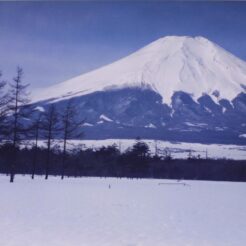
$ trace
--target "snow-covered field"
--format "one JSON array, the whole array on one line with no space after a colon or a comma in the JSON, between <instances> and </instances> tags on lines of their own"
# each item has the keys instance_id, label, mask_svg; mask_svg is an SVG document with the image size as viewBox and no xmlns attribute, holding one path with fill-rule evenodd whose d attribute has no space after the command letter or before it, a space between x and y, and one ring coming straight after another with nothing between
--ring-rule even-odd
<instances>
[{"instance_id":1,"label":"snow-covered field","mask_svg":"<svg viewBox=\"0 0 246 246\"><path fill-rule=\"evenodd\" d=\"M27 176L16 176L15 183L10 184L7 176L0 176L0 246L105 246L131 246L136 245L159 246L246 246L246 183L215 182L195 181L144 180L85 178L70 178L62 181L58 178L53 177L46 181L42 177L38 177L33 181Z\"/></svg>"},{"instance_id":2,"label":"snow-covered field","mask_svg":"<svg viewBox=\"0 0 246 246\"><path fill-rule=\"evenodd\" d=\"M190 143L178 142L159 141L149 140L141 140L149 145L151 153L154 154L156 147L161 150L167 149L173 158L187 158L191 150L192 156L197 157L199 154L201 158L206 158L206 154L210 158L226 158L231 159L246 160L246 146L231 145L209 144ZM120 147L121 151L124 151L135 143L137 141L133 139L120 140L112 139L105 140L83 140L79 142L86 145L84 146L97 148L102 146L106 146L110 145L115 144Z\"/></svg>"},{"instance_id":3,"label":"snow-covered field","mask_svg":"<svg viewBox=\"0 0 246 246\"><path fill-rule=\"evenodd\" d=\"M148 140L141 140L149 145L151 153L155 155L156 147L161 150L166 150L170 153L173 158L187 158L191 150L191 155L197 158L199 154L201 158L206 158L206 156L210 158L220 159L223 158L241 160L246 160L246 146L232 145L208 144L191 143L175 142L162 141ZM92 148L96 149L104 146L108 146L113 144L117 145L119 149L123 152L128 148L132 146L137 141L133 139L108 139L104 140L69 140L69 149L82 144L81 148ZM44 142L40 140L39 145L44 147ZM56 142L59 144L59 141Z\"/></svg>"}]
</instances>

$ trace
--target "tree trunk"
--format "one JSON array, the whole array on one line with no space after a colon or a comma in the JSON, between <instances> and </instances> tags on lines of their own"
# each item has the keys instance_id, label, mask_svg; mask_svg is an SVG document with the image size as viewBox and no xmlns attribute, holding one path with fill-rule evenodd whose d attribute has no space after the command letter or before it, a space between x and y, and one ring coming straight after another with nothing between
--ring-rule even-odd
<instances>
[{"instance_id":1,"label":"tree trunk","mask_svg":"<svg viewBox=\"0 0 246 246\"><path fill-rule=\"evenodd\" d=\"M32 177L31 175L32 179L34 179L34 177L36 170L37 153L38 143L39 130L39 126L37 125L35 137L35 146L33 160L33 164Z\"/></svg>"},{"instance_id":2,"label":"tree trunk","mask_svg":"<svg viewBox=\"0 0 246 246\"><path fill-rule=\"evenodd\" d=\"M66 151L67 137L67 127L66 125L65 130L64 143L63 150L62 165L62 172L61 179L64 179L65 168L66 156Z\"/></svg>"},{"instance_id":3,"label":"tree trunk","mask_svg":"<svg viewBox=\"0 0 246 246\"><path fill-rule=\"evenodd\" d=\"M50 158L50 154L51 140L51 136L50 134L52 133L49 133L48 143L47 148L47 155L46 166L45 175L45 179L48 179L49 171Z\"/></svg>"},{"instance_id":4,"label":"tree trunk","mask_svg":"<svg viewBox=\"0 0 246 246\"><path fill-rule=\"evenodd\" d=\"M35 147L33 159L33 165L32 174L31 178L34 179L35 174L36 170L36 166L37 152L37 147Z\"/></svg>"},{"instance_id":5,"label":"tree trunk","mask_svg":"<svg viewBox=\"0 0 246 246\"><path fill-rule=\"evenodd\" d=\"M13 183L14 181L14 172L11 172L10 177L10 183Z\"/></svg>"}]
</instances>

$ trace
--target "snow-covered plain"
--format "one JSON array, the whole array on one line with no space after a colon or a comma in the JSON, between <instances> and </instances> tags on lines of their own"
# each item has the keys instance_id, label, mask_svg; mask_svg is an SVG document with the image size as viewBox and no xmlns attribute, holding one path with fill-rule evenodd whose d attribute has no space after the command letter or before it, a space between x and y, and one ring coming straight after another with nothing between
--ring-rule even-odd
<instances>
[{"instance_id":1,"label":"snow-covered plain","mask_svg":"<svg viewBox=\"0 0 246 246\"><path fill-rule=\"evenodd\" d=\"M109 246L189 246L244 246L246 242L246 183L192 181L154 180L139 180L104 178L70 178L62 181L58 178L52 177L46 182L42 176L32 180L28 176L24 177L17 175L14 184L9 184L7 176L0 176L0 245L5 246Z\"/></svg>"},{"instance_id":2,"label":"snow-covered plain","mask_svg":"<svg viewBox=\"0 0 246 246\"><path fill-rule=\"evenodd\" d=\"M208 144L177 142L159 141L143 139L144 142L147 143L150 148L151 154L155 154L156 148L160 150L158 153L159 155L163 154L164 150L174 158L179 158L184 159L188 157L191 151L192 157L198 157L199 154L201 158L206 158L223 159L221 158L240 160L246 160L246 146L232 145ZM68 140L68 148L72 149L80 145L82 149L90 148L97 149L103 146L107 146L115 144L120 150L122 152L126 151L129 148L137 141L133 139L106 139L104 140ZM44 142L39 140L39 146L44 146ZM57 140L56 142L58 145L62 143Z\"/></svg>"},{"instance_id":3,"label":"snow-covered plain","mask_svg":"<svg viewBox=\"0 0 246 246\"><path fill-rule=\"evenodd\" d=\"M162 150L166 150L170 153L173 158L187 158L191 151L192 157L198 157L199 154L201 158L206 158L206 157L210 158L219 159L224 158L229 159L246 160L246 146L232 145L209 144L189 143L181 142L177 142L159 141L143 139L144 142L147 143L150 148L151 153L155 155L156 148L160 150L160 155ZM77 143L84 144L85 147L98 148L102 146L108 146L114 144L118 146L123 153L127 148L132 146L137 141L133 139L123 139L119 140L115 139L107 139L105 140L73 140L72 143Z\"/></svg>"}]
</instances>

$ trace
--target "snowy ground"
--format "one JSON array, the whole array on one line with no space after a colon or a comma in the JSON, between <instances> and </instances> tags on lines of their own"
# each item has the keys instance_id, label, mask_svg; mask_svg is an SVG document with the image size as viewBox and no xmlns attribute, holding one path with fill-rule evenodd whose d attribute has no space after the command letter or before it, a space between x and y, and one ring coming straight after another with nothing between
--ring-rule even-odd
<instances>
[{"instance_id":1,"label":"snowy ground","mask_svg":"<svg viewBox=\"0 0 246 246\"><path fill-rule=\"evenodd\" d=\"M191 150L192 152L192 156L197 157L199 154L201 158L206 158L206 157L218 159L223 158L241 160L246 160L246 146L232 145L208 144L191 143L173 142L164 141L146 140L141 140L148 144L150 148L152 154L154 154L156 147L161 150L167 149L173 158L187 158ZM79 144L84 146L82 148L88 148L88 147L96 149L101 147L110 145L115 144L119 147L122 153L128 148L132 146L137 140L131 139L107 139L105 140L69 140L69 147L72 148ZM38 145L42 146L44 145L44 141L40 141Z\"/></svg>"},{"instance_id":2,"label":"snowy ground","mask_svg":"<svg viewBox=\"0 0 246 246\"><path fill-rule=\"evenodd\" d=\"M206 158L206 155L211 158L226 158L231 159L246 160L246 146L230 145L208 144L191 143L173 142L164 141L146 140L141 140L149 145L152 154L154 154L156 147L161 150L167 149L171 154L173 158L187 158L191 150L192 154L196 158L199 154L201 158ZM79 142L86 145L84 146L97 148L101 146L105 146L115 144L120 147L121 151L124 151L135 143L137 141L133 139L120 140L114 139L108 139L106 140L83 140Z\"/></svg>"},{"instance_id":3,"label":"snowy ground","mask_svg":"<svg viewBox=\"0 0 246 246\"><path fill-rule=\"evenodd\" d=\"M62 180L53 177L46 181L41 176L32 181L29 177L16 176L15 184L9 184L7 176L0 176L0 246L7 246L123 246L206 246L246 246L246 183L191 181L143 180L84 178Z\"/></svg>"}]
</instances>

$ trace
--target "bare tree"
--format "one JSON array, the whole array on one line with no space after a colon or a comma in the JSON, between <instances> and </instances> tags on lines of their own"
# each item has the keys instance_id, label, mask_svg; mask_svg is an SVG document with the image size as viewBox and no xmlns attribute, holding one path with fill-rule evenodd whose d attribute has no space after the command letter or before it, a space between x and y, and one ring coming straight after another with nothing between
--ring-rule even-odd
<instances>
[{"instance_id":1,"label":"bare tree","mask_svg":"<svg viewBox=\"0 0 246 246\"><path fill-rule=\"evenodd\" d=\"M79 131L79 127L81 126L84 121L78 121L76 120L77 112L76 106L72 100L73 99L68 100L68 101L63 114L61 115L62 119L62 123L63 141L63 145L62 164L62 172L61 179L65 178L64 177L65 168L67 153L67 142L69 139L82 137L83 135L83 133Z\"/></svg>"},{"instance_id":2,"label":"bare tree","mask_svg":"<svg viewBox=\"0 0 246 246\"><path fill-rule=\"evenodd\" d=\"M8 121L8 126L9 132L8 132L12 147L13 147L13 159L10 165L10 182L14 182L14 177L16 158L19 146L22 140L26 138L27 130L28 120L30 120L30 115L31 111L30 111L28 106L29 100L29 95L27 92L27 88L30 84L23 84L22 80L23 76L23 71L19 66L17 69L17 75L13 79L13 83L9 84L11 88L9 93L8 116L9 114Z\"/></svg>"},{"instance_id":3,"label":"bare tree","mask_svg":"<svg viewBox=\"0 0 246 246\"><path fill-rule=\"evenodd\" d=\"M46 165L45 172L45 179L48 179L50 168L50 156L52 148L52 143L56 134L58 133L60 129L59 124L59 115L54 104L50 104L49 106L43 115L41 123L41 128L44 133L44 136L47 142L46 141L47 147Z\"/></svg>"},{"instance_id":4,"label":"bare tree","mask_svg":"<svg viewBox=\"0 0 246 246\"><path fill-rule=\"evenodd\" d=\"M1 79L2 75L1 71L0 74L0 143L4 136L6 136L7 129L6 118L7 120L8 106L8 93L7 93L5 88L6 86L6 81L5 81Z\"/></svg>"},{"instance_id":5,"label":"bare tree","mask_svg":"<svg viewBox=\"0 0 246 246\"><path fill-rule=\"evenodd\" d=\"M32 179L34 179L34 177L36 170L37 155L38 151L38 143L41 127L41 114L39 114L37 118L34 121L32 127L33 134L34 140L35 141L33 147L33 160L32 175Z\"/></svg>"}]
</instances>

